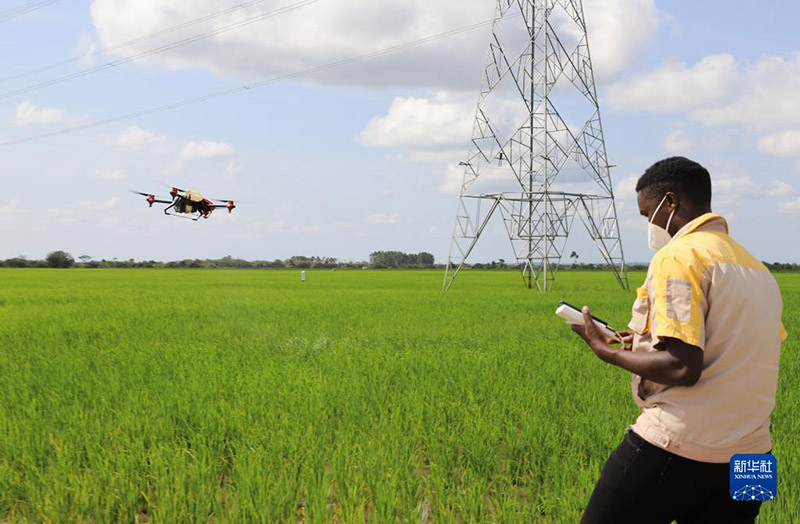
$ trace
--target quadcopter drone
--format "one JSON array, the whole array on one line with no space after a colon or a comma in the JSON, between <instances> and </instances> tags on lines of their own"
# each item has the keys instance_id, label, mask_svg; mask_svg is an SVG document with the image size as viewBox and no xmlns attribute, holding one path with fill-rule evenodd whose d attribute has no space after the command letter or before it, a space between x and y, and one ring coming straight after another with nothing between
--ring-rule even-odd
<instances>
[{"instance_id":1,"label":"quadcopter drone","mask_svg":"<svg viewBox=\"0 0 800 524\"><path fill-rule=\"evenodd\" d=\"M213 211L219 208L226 208L230 213L236 206L232 200L213 200L204 198L200 193L192 190L185 190L173 187L169 194L173 200L168 200L158 199L152 194L136 191L130 192L147 197L146 200L150 207L155 203L170 204L163 210L166 215L189 219L196 221L202 218L208 218ZM223 205L214 204L216 202L222 203ZM191 217L195 214L198 215L193 218Z\"/></svg>"}]
</instances>

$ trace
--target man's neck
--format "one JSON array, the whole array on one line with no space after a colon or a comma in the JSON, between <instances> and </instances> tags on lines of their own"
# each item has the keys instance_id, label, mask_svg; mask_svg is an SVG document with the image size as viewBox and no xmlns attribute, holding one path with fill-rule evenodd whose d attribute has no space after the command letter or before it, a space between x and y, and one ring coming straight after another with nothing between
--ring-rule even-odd
<instances>
[{"instance_id":1,"label":"man's neck","mask_svg":"<svg viewBox=\"0 0 800 524\"><path fill-rule=\"evenodd\" d=\"M699 217L712 212L710 205L701 207L694 207L687 209L682 213L676 213L670 225L670 235L673 236L687 224Z\"/></svg>"}]
</instances>

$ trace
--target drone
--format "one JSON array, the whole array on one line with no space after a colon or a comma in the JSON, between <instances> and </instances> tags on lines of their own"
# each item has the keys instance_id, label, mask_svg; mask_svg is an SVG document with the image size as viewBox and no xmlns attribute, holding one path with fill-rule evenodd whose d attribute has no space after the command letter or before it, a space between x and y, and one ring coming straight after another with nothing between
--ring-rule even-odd
<instances>
[{"instance_id":1,"label":"drone","mask_svg":"<svg viewBox=\"0 0 800 524\"><path fill-rule=\"evenodd\" d=\"M189 219L196 221L202 218L208 218L212 212L219 208L226 208L230 214L236 206L233 200L214 200L205 198L199 193L193 190L188 190L172 187L170 192L171 200L159 199L152 194L136 191L131 192L145 197L150 208L155 203L169 204L164 210L165 215ZM220 203L225 205L214 204L215 202Z\"/></svg>"}]
</instances>

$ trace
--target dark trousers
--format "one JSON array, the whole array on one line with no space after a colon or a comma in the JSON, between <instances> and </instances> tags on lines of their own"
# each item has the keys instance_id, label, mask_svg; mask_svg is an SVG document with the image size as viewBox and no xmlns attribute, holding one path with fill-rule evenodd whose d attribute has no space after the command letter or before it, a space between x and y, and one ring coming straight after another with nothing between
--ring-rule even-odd
<instances>
[{"instance_id":1,"label":"dark trousers","mask_svg":"<svg viewBox=\"0 0 800 524\"><path fill-rule=\"evenodd\" d=\"M732 500L729 495L729 463L717 464L694 461L673 454L647 442L630 429L622 442L612 453L603 469L581 520L581 524L670 524L675 520L680 524L696 524L723 523L727 524L754 523L762 502L742 502Z\"/></svg>"}]
</instances>

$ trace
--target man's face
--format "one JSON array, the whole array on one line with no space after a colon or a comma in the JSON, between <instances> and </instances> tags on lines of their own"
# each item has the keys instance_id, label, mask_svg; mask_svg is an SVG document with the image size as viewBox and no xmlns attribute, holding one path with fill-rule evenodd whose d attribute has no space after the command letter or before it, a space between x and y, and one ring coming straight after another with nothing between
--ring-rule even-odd
<instances>
[{"instance_id":1,"label":"man's face","mask_svg":"<svg viewBox=\"0 0 800 524\"><path fill-rule=\"evenodd\" d=\"M653 198L646 189L637 193L637 201L640 212L640 214L650 222L652 219L652 223L666 229L666 223L670 214L668 210L668 202L664 202L654 218L653 215L661 202L663 195L659 198Z\"/></svg>"}]
</instances>

